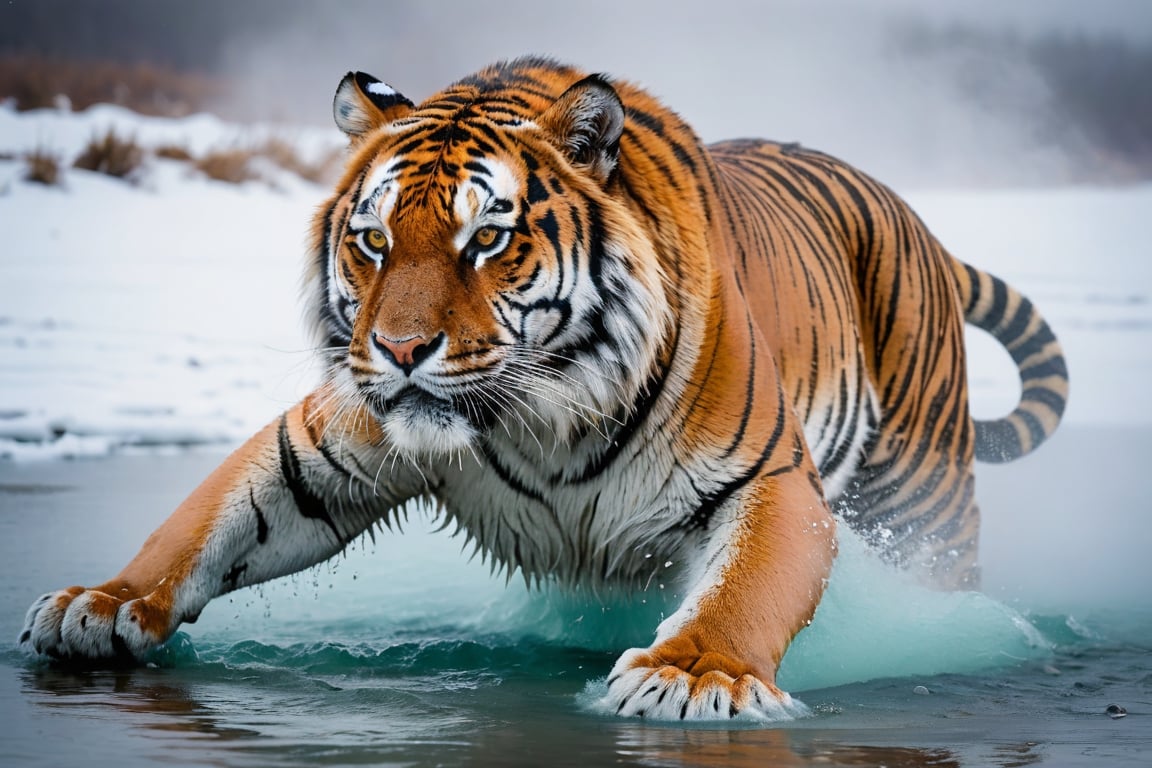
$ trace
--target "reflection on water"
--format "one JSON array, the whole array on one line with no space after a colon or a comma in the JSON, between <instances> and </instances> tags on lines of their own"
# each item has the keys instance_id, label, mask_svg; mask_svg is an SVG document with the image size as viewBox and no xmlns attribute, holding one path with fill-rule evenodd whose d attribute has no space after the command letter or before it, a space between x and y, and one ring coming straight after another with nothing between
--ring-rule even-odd
<instances>
[{"instance_id":1,"label":"reflection on water","mask_svg":"<svg viewBox=\"0 0 1152 768\"><path fill-rule=\"evenodd\" d=\"M241 593L210 605L184 644L173 644L155 669L69 672L13 653L0 653L0 763L25 768L178 765L278 766L366 765L587 766L1001 766L1080 764L1089 753L1107 765L1147 765L1152 754L1152 618L1144 591L1110 614L1019 613L975 595L923 596L866 571L846 542L838 578L812 630L801 637L786 660L793 690L816 714L811 718L767 728L688 728L597 716L581 703L587 685L606 676L620 646L649 637L656 620L627 605L604 611L524 593L460 566L459 543L411 535L381 539L377 552L353 552L322 572L257 593ZM136 550L143 536L208 467L155 459L125 459L65 467L0 465L0 486L23 488L69 482L49 492L2 493L0 510L0 640L14 641L28 603L44 588L106 577ZM1114 721L1104 713L1110 703L1126 707L1130 716ZM612 636L615 614L639 621ZM1100 441L1085 448L1103 454Z\"/></svg>"},{"instance_id":2,"label":"reflection on water","mask_svg":"<svg viewBox=\"0 0 1152 768\"><path fill-rule=\"evenodd\" d=\"M47 666L39 666L22 674L23 691L31 695L39 706L64 712L75 710L77 715L94 716L102 710L107 714L118 713L131 716L127 721L137 728L182 734L211 736L215 739L232 740L251 738L260 735L257 730L221 724L221 719L211 708L198 701L189 688L161 673L148 670L127 670L103 672L78 673Z\"/></svg>"},{"instance_id":3,"label":"reflection on water","mask_svg":"<svg viewBox=\"0 0 1152 768\"><path fill-rule=\"evenodd\" d=\"M578 681L564 681L564 675L537 677L503 668L504 678L476 683L471 690L449 691L429 676L411 688L423 688L423 694L399 690L403 681L355 673L315 675L297 670L198 664L184 668L73 672L36 662L20 670L21 694L38 707L58 716L101 721L117 732L142 735L151 749L134 756L151 760L166 754L173 762L235 765L278 764L319 765L392 762L411 764L526 765L610 765L737 768L820 766L958 767L962 765L1025 766L1043 761L1044 747L1036 742L992 738L978 749L949 747L924 724L870 715L869 728L853 717L842 723L843 707L821 706L815 718L777 728L680 727L589 716L575 704ZM941 721L939 730L955 738L955 727Z\"/></svg>"},{"instance_id":4,"label":"reflection on water","mask_svg":"<svg viewBox=\"0 0 1152 768\"><path fill-rule=\"evenodd\" d=\"M959 767L962 763L951 750L939 748L925 749L901 747L850 745L808 736L805 731L765 730L683 730L631 727L621 729L618 746L620 756L641 765L662 766L716 766L720 768L789 768L814 764L836 766L887 766L891 768L916 768L931 766L938 768Z\"/></svg>"}]
</instances>

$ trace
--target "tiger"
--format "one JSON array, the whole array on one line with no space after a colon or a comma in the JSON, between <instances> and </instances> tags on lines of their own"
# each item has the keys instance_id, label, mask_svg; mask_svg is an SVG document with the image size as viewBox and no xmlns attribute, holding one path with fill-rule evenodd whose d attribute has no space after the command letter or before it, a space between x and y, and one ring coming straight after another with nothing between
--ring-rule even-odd
<instances>
[{"instance_id":1,"label":"tiger","mask_svg":"<svg viewBox=\"0 0 1152 768\"><path fill-rule=\"evenodd\" d=\"M804 704L776 686L776 670L791 640L815 616L837 552L838 525L859 532L883 558L939 589L976 589L979 515L974 493L973 461L1009 461L1032 451L1058 427L1068 395L1068 374L1060 344L1034 305L1008 284L951 256L896 193L843 161L799 145L747 138L705 145L681 117L637 84L534 55L489 65L417 105L386 83L359 71L344 76L334 96L334 120L348 140L346 168L311 223L304 280L305 310L324 370L317 388L234 451L157 529L119 575L100 585L49 592L32 604L17 644L62 663L139 663L215 597L323 562L412 503L433 505L436 514L509 572L565 588L642 590L658 567L683 599L657 626L650 646L625 650L602 681L602 705L619 716L672 720L774 720L804 715ZM1023 385L1018 405L1004 418L976 421L969 412L964 323L986 330L1011 352Z\"/></svg>"}]
</instances>

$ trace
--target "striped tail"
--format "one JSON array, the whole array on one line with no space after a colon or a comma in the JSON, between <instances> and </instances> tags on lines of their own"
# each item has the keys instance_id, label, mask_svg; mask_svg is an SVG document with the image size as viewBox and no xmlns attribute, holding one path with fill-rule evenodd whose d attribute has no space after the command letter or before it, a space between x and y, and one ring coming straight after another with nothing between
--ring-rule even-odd
<instances>
[{"instance_id":1,"label":"striped tail","mask_svg":"<svg viewBox=\"0 0 1152 768\"><path fill-rule=\"evenodd\" d=\"M1012 412L1003 418L985 421L975 420L975 453L978 460L991 463L1007 462L1030 453L1054 432L1060 421L1067 401L1069 385L1068 372L1060 343L1031 301L1000 279L953 259L953 266L967 322L989 333L1005 347L1018 367L1022 390L1020 402Z\"/></svg>"}]
</instances>

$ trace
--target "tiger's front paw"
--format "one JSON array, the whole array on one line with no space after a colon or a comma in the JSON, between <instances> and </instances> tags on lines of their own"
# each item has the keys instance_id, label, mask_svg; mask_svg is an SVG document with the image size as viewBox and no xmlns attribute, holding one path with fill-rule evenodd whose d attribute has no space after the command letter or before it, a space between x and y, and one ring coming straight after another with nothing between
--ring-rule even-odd
<instances>
[{"instance_id":1,"label":"tiger's front paw","mask_svg":"<svg viewBox=\"0 0 1152 768\"><path fill-rule=\"evenodd\" d=\"M675 663L650 649L632 649L623 654L608 677L608 694L599 702L603 708L621 716L635 716L658 720L675 720L708 721L736 719L758 721L777 721L795 719L809 714L809 709L788 694L750 674L731 674L723 670L738 668L712 653L696 659L676 659Z\"/></svg>"},{"instance_id":2,"label":"tiger's front paw","mask_svg":"<svg viewBox=\"0 0 1152 768\"><path fill-rule=\"evenodd\" d=\"M170 632L169 612L152 597L125 600L97 590L79 587L70 588L43 595L29 609L17 644L56 659L67 661L113 661L124 663L141 661L148 652L165 641Z\"/></svg>"}]
</instances>

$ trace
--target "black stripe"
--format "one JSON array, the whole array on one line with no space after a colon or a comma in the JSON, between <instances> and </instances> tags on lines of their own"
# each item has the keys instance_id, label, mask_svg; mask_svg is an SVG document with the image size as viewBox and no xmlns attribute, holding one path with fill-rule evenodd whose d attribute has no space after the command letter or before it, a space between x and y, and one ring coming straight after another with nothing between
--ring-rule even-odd
<instances>
[{"instance_id":1,"label":"black stripe","mask_svg":"<svg viewBox=\"0 0 1152 768\"><path fill-rule=\"evenodd\" d=\"M328 526L339 543L346 543L330 515L323 500L310 489L305 484L299 460L294 451L288 434L287 423L287 414L281 416L278 432L278 442L280 457L280 468L286 484L301 515L309 519L319 520Z\"/></svg>"},{"instance_id":2,"label":"black stripe","mask_svg":"<svg viewBox=\"0 0 1152 768\"><path fill-rule=\"evenodd\" d=\"M587 482L603 473L617 458L639 431L662 394L667 380L667 366L659 362L645 383L642 397L633 403L626 422L615 431L605 451L591 463L585 467L583 472L569 481L573 484ZM669 360L675 359L679 347L680 329L677 323L669 348L671 352Z\"/></svg>"},{"instance_id":3,"label":"black stripe","mask_svg":"<svg viewBox=\"0 0 1152 768\"><path fill-rule=\"evenodd\" d=\"M1056 392L1046 387L1040 386L1032 386L1024 389L1021 396L1021 402L1032 402L1044 404L1058 415L1062 414L1066 405L1066 399Z\"/></svg>"},{"instance_id":4,"label":"black stripe","mask_svg":"<svg viewBox=\"0 0 1152 768\"><path fill-rule=\"evenodd\" d=\"M990 275L993 285L993 304L978 326L991 331L994 327L999 326L1003 319L1006 308L1008 297L1007 285L1001 280ZM1002 336L997 333L995 335L998 339Z\"/></svg>"},{"instance_id":5,"label":"black stripe","mask_svg":"<svg viewBox=\"0 0 1152 768\"><path fill-rule=\"evenodd\" d=\"M971 320L972 313L979 299L979 290L981 273L970 265L961 263L967 273L970 284L968 300L964 308L965 318Z\"/></svg>"},{"instance_id":6,"label":"black stripe","mask_svg":"<svg viewBox=\"0 0 1152 768\"><path fill-rule=\"evenodd\" d=\"M1047 345L1057 342L1055 336L1048 325L1042 321L1037 330L1023 341L1009 350L1014 361L1018 364L1022 363L1037 354L1042 352Z\"/></svg>"},{"instance_id":7,"label":"black stripe","mask_svg":"<svg viewBox=\"0 0 1152 768\"><path fill-rule=\"evenodd\" d=\"M1035 313L1033 306L1028 299L1022 297L1011 320L998 336L1002 343L1006 346L1012 345L1022 336Z\"/></svg>"},{"instance_id":8,"label":"black stripe","mask_svg":"<svg viewBox=\"0 0 1152 768\"><path fill-rule=\"evenodd\" d=\"M1021 367L1019 373L1022 380L1026 381L1055 376L1067 379L1068 375L1065 361L1062 356L1058 355L1034 364Z\"/></svg>"},{"instance_id":9,"label":"black stripe","mask_svg":"<svg viewBox=\"0 0 1152 768\"><path fill-rule=\"evenodd\" d=\"M848 456L858 427L860 410L863 398L858 390L851 406L851 416L848 411L849 404L846 375L841 371L840 404L841 410L836 432L838 443L834 451L820 469L820 474L824 477L831 475L840 467ZM840 434L847 427L847 434Z\"/></svg>"},{"instance_id":10,"label":"black stripe","mask_svg":"<svg viewBox=\"0 0 1152 768\"><path fill-rule=\"evenodd\" d=\"M304 424L306 433L314 446L337 473L347 478L352 476L350 471L340 463L327 447L323 445L322 440L315 435L313 431L314 422L306 420Z\"/></svg>"},{"instance_id":11,"label":"black stripe","mask_svg":"<svg viewBox=\"0 0 1152 768\"><path fill-rule=\"evenodd\" d=\"M244 573L249 566L245 563L237 563L222 577L226 592L235 591L238 587L238 580Z\"/></svg>"},{"instance_id":12,"label":"black stripe","mask_svg":"<svg viewBox=\"0 0 1152 768\"><path fill-rule=\"evenodd\" d=\"M528 204L530 205L542 202L546 200L551 196L537 174L533 172L529 172L527 178L526 199Z\"/></svg>"},{"instance_id":13,"label":"black stripe","mask_svg":"<svg viewBox=\"0 0 1152 768\"><path fill-rule=\"evenodd\" d=\"M747 328L749 335L749 360L743 407L740 421L729 445L721 455L726 459L734 454L743 441L756 399L755 387L757 354L754 321L746 311Z\"/></svg>"},{"instance_id":14,"label":"black stripe","mask_svg":"<svg viewBox=\"0 0 1152 768\"><path fill-rule=\"evenodd\" d=\"M1012 415L1019 420L1028 431L1032 442L1031 449L1037 446L1048 436L1043 424L1035 414L1025 410L1018 410Z\"/></svg>"},{"instance_id":15,"label":"black stripe","mask_svg":"<svg viewBox=\"0 0 1152 768\"><path fill-rule=\"evenodd\" d=\"M987 463L997 463L1009 461L1019 457L1023 454L1018 434L1012 423L1007 420L989 422L975 421L976 441L976 458Z\"/></svg>"},{"instance_id":16,"label":"black stripe","mask_svg":"<svg viewBox=\"0 0 1152 768\"><path fill-rule=\"evenodd\" d=\"M489 443L485 441L482 445L482 451L485 458L496 474L507 486L520 495L533 500L550 509L548 502L540 492L527 486L512 474L510 470L503 465L492 449Z\"/></svg>"},{"instance_id":17,"label":"black stripe","mask_svg":"<svg viewBox=\"0 0 1152 768\"><path fill-rule=\"evenodd\" d=\"M258 544L264 544L267 540L269 529L266 519L261 509L255 500L254 494L254 490L250 485L250 502L256 515L257 529L257 540Z\"/></svg>"},{"instance_id":18,"label":"black stripe","mask_svg":"<svg viewBox=\"0 0 1152 768\"><path fill-rule=\"evenodd\" d=\"M747 470L716 491L704 497L690 517L681 524L680 528L697 528L706 529L715 513L734 493L760 475L762 468L774 451L783 433L786 407L783 387L778 385L778 401L776 425L757 461Z\"/></svg>"},{"instance_id":19,"label":"black stripe","mask_svg":"<svg viewBox=\"0 0 1152 768\"><path fill-rule=\"evenodd\" d=\"M885 480L882 485L869 487L868 492L871 497L862 510L881 505L881 500L889 500L884 504L891 507L885 512L878 515L867 514L868 519L896 514L901 510L914 506L916 498L929 496L939 483L939 478L933 480L931 476L918 481L917 477L931 452L945 459L952 451L939 452L932 444L945 445L951 443L953 425L958 419L957 411L964 401L960 398L952 397L953 387L950 382L944 382L930 400L926 412L920 420L921 427L918 439L911 453L905 449L895 459L877 468L876 475ZM912 489L913 499L891 506L903 489ZM891 476L889 472L899 464L904 467L899 475ZM945 425L940 435L934 438L942 418ZM946 415L945 408L950 398L952 407ZM916 415L910 411L905 418L910 419ZM905 429L899 428L895 432L902 433Z\"/></svg>"}]
</instances>

